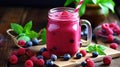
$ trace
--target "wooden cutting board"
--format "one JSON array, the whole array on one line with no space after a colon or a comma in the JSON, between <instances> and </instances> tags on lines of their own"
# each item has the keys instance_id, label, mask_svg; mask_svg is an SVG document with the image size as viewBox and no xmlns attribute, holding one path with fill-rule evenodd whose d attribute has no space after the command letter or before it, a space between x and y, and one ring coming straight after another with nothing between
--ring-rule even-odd
<instances>
[{"instance_id":1,"label":"wooden cutting board","mask_svg":"<svg viewBox=\"0 0 120 67\"><path fill-rule=\"evenodd\" d=\"M103 61L102 60L105 55L99 55L98 57L94 58L91 57L93 55L91 53L87 53L87 56L85 57L80 58L82 59L75 59L75 56L71 58L71 59L67 61L63 61L63 58L60 58L56 61L55 62L56 67L79 67L81 62L85 60L85 59L90 57L91 58L93 58L91 59L95 62ZM120 57L120 51L115 50L108 47L106 47L105 51L106 55L108 55L112 57L113 58ZM37 52L41 49L39 48L45 47L45 45L40 45L42 46L38 46L30 47L30 49L36 52ZM80 50L83 49L85 49L85 47L81 47Z\"/></svg>"}]
</instances>

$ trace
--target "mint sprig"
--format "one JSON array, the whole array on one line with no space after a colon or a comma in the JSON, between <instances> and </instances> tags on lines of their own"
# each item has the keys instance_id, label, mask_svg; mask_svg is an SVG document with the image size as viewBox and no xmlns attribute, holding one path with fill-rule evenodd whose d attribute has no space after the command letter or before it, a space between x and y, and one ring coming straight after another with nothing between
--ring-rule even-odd
<instances>
[{"instance_id":1,"label":"mint sprig","mask_svg":"<svg viewBox=\"0 0 120 67\"><path fill-rule=\"evenodd\" d=\"M92 52L98 52L100 56L101 55L105 55L107 54L103 51L106 49L103 45L96 44L92 44L88 46L87 45L87 50L86 48L87 52L91 53Z\"/></svg>"},{"instance_id":2,"label":"mint sprig","mask_svg":"<svg viewBox=\"0 0 120 67\"><path fill-rule=\"evenodd\" d=\"M43 28L41 33L40 36L41 40L42 38L42 44L46 44L46 30L47 29Z\"/></svg>"},{"instance_id":3,"label":"mint sprig","mask_svg":"<svg viewBox=\"0 0 120 67\"><path fill-rule=\"evenodd\" d=\"M32 21L28 21L30 22L27 22L27 25L26 23L24 27L16 23L11 23L11 27L15 33L19 35L20 36L27 36L31 38L37 38L38 37L38 33L32 30L31 31L32 25Z\"/></svg>"}]
</instances>

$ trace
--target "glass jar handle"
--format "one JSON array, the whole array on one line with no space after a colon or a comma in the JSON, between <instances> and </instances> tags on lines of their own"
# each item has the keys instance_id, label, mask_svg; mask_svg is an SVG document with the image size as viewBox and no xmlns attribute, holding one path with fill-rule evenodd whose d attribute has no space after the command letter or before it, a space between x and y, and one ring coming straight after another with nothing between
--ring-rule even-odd
<instances>
[{"instance_id":1,"label":"glass jar handle","mask_svg":"<svg viewBox=\"0 0 120 67\"><path fill-rule=\"evenodd\" d=\"M91 25L89 21L84 19L81 19L82 25L86 26L87 30L88 29L87 33L88 31L87 37L87 41L83 41L82 44L82 46L86 46L90 44L92 39L92 29Z\"/></svg>"}]
</instances>

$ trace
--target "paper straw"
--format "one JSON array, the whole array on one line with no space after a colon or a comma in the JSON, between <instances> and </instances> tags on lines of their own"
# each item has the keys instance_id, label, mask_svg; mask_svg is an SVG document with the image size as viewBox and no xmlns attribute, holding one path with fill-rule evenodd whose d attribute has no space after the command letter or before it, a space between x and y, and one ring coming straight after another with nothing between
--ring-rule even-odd
<instances>
[{"instance_id":1,"label":"paper straw","mask_svg":"<svg viewBox=\"0 0 120 67\"><path fill-rule=\"evenodd\" d=\"M80 1L74 11L77 12L78 12L84 0L80 0Z\"/></svg>"}]
</instances>

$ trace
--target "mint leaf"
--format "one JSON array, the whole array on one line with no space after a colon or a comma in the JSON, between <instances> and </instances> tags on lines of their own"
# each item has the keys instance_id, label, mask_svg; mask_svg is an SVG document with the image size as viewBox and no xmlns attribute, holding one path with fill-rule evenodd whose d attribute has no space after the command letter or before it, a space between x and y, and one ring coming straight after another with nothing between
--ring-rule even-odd
<instances>
[{"instance_id":1,"label":"mint leaf","mask_svg":"<svg viewBox=\"0 0 120 67\"><path fill-rule=\"evenodd\" d=\"M40 36L42 40L42 43L45 44L46 44L46 30L47 29L43 28L41 33Z\"/></svg>"},{"instance_id":2,"label":"mint leaf","mask_svg":"<svg viewBox=\"0 0 120 67\"><path fill-rule=\"evenodd\" d=\"M94 45L89 45L87 48L87 52L91 52L95 51L95 49Z\"/></svg>"},{"instance_id":3,"label":"mint leaf","mask_svg":"<svg viewBox=\"0 0 120 67\"><path fill-rule=\"evenodd\" d=\"M64 6L68 6L69 5L73 2L75 1L73 0L66 0L65 4L64 5Z\"/></svg>"},{"instance_id":4,"label":"mint leaf","mask_svg":"<svg viewBox=\"0 0 120 67\"><path fill-rule=\"evenodd\" d=\"M103 50L103 52L106 48L102 45L98 45L97 48Z\"/></svg>"},{"instance_id":5,"label":"mint leaf","mask_svg":"<svg viewBox=\"0 0 120 67\"><path fill-rule=\"evenodd\" d=\"M95 4L97 4L97 1L99 0L93 0L91 1Z\"/></svg>"},{"instance_id":6,"label":"mint leaf","mask_svg":"<svg viewBox=\"0 0 120 67\"><path fill-rule=\"evenodd\" d=\"M106 55L104 51L105 50L102 50L98 48L97 50L96 48L96 52L100 53L98 54L101 55Z\"/></svg>"},{"instance_id":7,"label":"mint leaf","mask_svg":"<svg viewBox=\"0 0 120 67\"><path fill-rule=\"evenodd\" d=\"M30 41L30 38L27 36L21 36L16 40L21 40Z\"/></svg>"},{"instance_id":8,"label":"mint leaf","mask_svg":"<svg viewBox=\"0 0 120 67\"><path fill-rule=\"evenodd\" d=\"M37 38L38 37L38 33L34 31L30 31L25 34L31 38Z\"/></svg>"},{"instance_id":9,"label":"mint leaf","mask_svg":"<svg viewBox=\"0 0 120 67\"><path fill-rule=\"evenodd\" d=\"M87 52L98 52L100 56L101 55L105 55L104 49L105 51L106 48L102 45L94 44L90 44L92 45L88 45L87 50Z\"/></svg>"},{"instance_id":10,"label":"mint leaf","mask_svg":"<svg viewBox=\"0 0 120 67\"><path fill-rule=\"evenodd\" d=\"M83 16L84 12L85 14L86 5L87 4L83 3L80 8L79 11L79 15L82 16Z\"/></svg>"},{"instance_id":11,"label":"mint leaf","mask_svg":"<svg viewBox=\"0 0 120 67\"><path fill-rule=\"evenodd\" d=\"M29 21L24 27L24 31L27 32L31 30L32 26L32 21Z\"/></svg>"},{"instance_id":12,"label":"mint leaf","mask_svg":"<svg viewBox=\"0 0 120 67\"><path fill-rule=\"evenodd\" d=\"M23 32L23 27L20 25L15 23L11 23L11 27L14 31L15 33L19 34Z\"/></svg>"},{"instance_id":13,"label":"mint leaf","mask_svg":"<svg viewBox=\"0 0 120 67\"><path fill-rule=\"evenodd\" d=\"M102 9L102 13L105 15L107 15L109 13L109 9L108 8L103 5L105 4L100 3L99 5Z\"/></svg>"}]
</instances>

